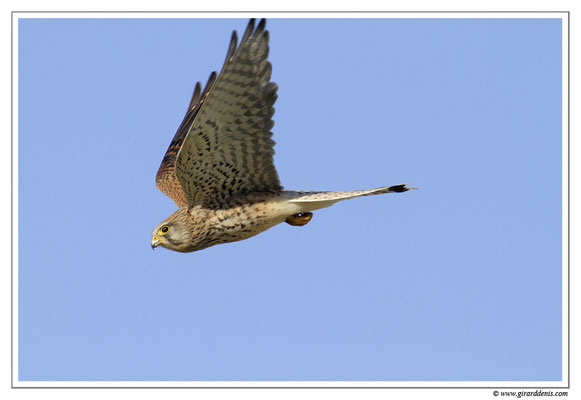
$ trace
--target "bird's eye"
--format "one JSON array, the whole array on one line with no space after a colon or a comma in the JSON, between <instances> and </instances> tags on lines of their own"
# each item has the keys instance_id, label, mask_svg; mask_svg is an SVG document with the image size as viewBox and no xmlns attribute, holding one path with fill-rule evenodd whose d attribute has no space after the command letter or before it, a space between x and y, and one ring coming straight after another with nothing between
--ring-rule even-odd
<instances>
[{"instance_id":1,"label":"bird's eye","mask_svg":"<svg viewBox=\"0 0 581 400\"><path fill-rule=\"evenodd\" d=\"M160 228L160 233L163 234L167 233L169 231L169 227L167 226L162 226L161 230Z\"/></svg>"}]
</instances>

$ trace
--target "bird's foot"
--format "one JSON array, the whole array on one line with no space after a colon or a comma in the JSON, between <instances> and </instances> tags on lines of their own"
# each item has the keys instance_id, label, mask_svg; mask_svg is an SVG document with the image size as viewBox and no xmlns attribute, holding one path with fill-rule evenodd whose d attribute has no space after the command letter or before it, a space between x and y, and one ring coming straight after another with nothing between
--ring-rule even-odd
<instances>
[{"instance_id":1,"label":"bird's foot","mask_svg":"<svg viewBox=\"0 0 581 400\"><path fill-rule=\"evenodd\" d=\"M287 223L293 226L303 226L305 225L312 219L313 213L309 212L302 212L304 213L300 213L289 216L286 220Z\"/></svg>"}]
</instances>

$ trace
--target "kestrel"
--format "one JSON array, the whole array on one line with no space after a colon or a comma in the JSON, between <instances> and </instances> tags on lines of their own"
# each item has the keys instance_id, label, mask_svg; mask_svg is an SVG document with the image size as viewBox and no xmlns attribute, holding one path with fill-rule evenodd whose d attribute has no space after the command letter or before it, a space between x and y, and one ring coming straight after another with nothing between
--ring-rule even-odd
<instances>
[{"instance_id":1,"label":"kestrel","mask_svg":"<svg viewBox=\"0 0 581 400\"><path fill-rule=\"evenodd\" d=\"M221 74L212 73L202 92L199 81L196 85L186 114L165 154L156 176L156 186L174 201L179 209L153 229L151 248L159 246L181 252L190 252L204 249L214 245L247 239L283 222L296 226L304 226L312 219L312 211L331 206L339 201L364 196L412 190L404 184L367 190L345 191L283 191L273 160L275 142L271 139L272 135L274 104L277 97L277 84L270 82L272 67L268 59L269 35L263 18L256 27L253 18L249 23L238 47L237 34L233 32Z\"/></svg>"}]
</instances>

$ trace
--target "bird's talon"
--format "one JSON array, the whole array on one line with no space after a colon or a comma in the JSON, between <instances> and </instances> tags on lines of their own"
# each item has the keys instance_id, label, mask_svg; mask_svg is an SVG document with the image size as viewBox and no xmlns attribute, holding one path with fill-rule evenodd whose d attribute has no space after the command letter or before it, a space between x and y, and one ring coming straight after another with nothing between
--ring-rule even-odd
<instances>
[{"instance_id":1,"label":"bird's talon","mask_svg":"<svg viewBox=\"0 0 581 400\"><path fill-rule=\"evenodd\" d=\"M304 213L300 213L289 216L286 220L287 223L293 226L303 226L305 225L312 219L313 213L309 212L302 212Z\"/></svg>"}]
</instances>

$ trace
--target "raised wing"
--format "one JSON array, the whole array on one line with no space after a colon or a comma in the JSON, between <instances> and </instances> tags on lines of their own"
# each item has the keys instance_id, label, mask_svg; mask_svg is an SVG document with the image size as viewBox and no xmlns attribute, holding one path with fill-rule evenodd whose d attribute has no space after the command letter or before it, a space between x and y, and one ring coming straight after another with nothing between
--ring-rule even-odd
<instances>
[{"instance_id":1,"label":"raised wing","mask_svg":"<svg viewBox=\"0 0 581 400\"><path fill-rule=\"evenodd\" d=\"M158 188L175 202L179 207L183 207L187 205L186 197L179 181L175 173L175 164L178 152L185 138L187 133L210 89L214 83L216 78L216 73L213 72L210 77L203 91L202 92L200 82L197 82L194 90L193 95L184 118L166 152L156 175L156 184Z\"/></svg>"},{"instance_id":2,"label":"raised wing","mask_svg":"<svg viewBox=\"0 0 581 400\"><path fill-rule=\"evenodd\" d=\"M190 112L192 121L186 116L175 139L184 136L175 161L175 175L181 185L188 207L203 205L207 207L219 207L223 201L233 195L256 191L277 191L282 189L273 161L274 143L272 139L273 116L277 85L270 82L272 68L268 60L268 32L263 18L254 30L255 21L251 20L238 47L236 32L233 33L227 57L220 73L210 87L205 89L205 93Z\"/></svg>"}]
</instances>

